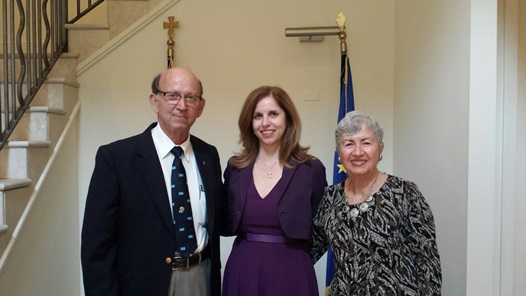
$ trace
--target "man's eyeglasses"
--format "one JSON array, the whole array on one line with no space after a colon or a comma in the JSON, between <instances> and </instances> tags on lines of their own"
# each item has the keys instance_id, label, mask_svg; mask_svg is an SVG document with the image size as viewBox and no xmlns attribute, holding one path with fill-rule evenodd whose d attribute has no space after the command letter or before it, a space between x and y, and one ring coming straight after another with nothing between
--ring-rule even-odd
<instances>
[{"instance_id":1,"label":"man's eyeglasses","mask_svg":"<svg viewBox=\"0 0 526 296\"><path fill-rule=\"evenodd\" d=\"M162 94L165 98L167 102L168 103L172 105L177 105L179 102L183 97L182 95L176 92L167 92L159 90L158 89L158 93ZM184 95L184 100L187 105L195 105L200 101L202 97L197 95L186 95L185 97Z\"/></svg>"}]
</instances>

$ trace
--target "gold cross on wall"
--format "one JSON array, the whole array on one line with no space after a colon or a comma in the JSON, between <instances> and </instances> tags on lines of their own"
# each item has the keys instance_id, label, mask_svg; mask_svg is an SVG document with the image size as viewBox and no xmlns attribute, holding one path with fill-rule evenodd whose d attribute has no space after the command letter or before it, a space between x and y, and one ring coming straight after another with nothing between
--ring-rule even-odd
<instances>
[{"instance_id":1,"label":"gold cross on wall","mask_svg":"<svg viewBox=\"0 0 526 296\"><path fill-rule=\"evenodd\" d=\"M170 22L164 22L163 24L163 28L168 28L168 31L169 39L173 39L174 35L174 28L179 28L179 21L174 22L174 18L175 17L172 16L168 17L169 21Z\"/></svg>"},{"instance_id":2,"label":"gold cross on wall","mask_svg":"<svg viewBox=\"0 0 526 296\"><path fill-rule=\"evenodd\" d=\"M168 47L167 54L167 58L168 68L171 68L175 66L174 61L174 50L173 50L175 43L173 39L174 35L174 28L179 28L179 21L174 22L174 17L169 15L168 19L169 21L163 23L163 28L168 28L168 33L169 39L167 42Z\"/></svg>"}]
</instances>

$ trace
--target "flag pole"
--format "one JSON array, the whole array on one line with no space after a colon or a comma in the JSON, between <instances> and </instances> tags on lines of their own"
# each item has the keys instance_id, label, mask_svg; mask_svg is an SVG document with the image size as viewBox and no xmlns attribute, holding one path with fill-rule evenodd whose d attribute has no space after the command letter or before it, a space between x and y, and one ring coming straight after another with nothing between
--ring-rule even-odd
<instances>
[{"instance_id":1,"label":"flag pole","mask_svg":"<svg viewBox=\"0 0 526 296\"><path fill-rule=\"evenodd\" d=\"M336 19L340 32L338 36L340 40L341 58L340 85L340 104L338 112L338 122L344 117L346 113L354 110L354 99L351 72L349 58L347 54L346 32L345 21L346 23L346 18L340 10ZM334 276L335 270L334 252L329 248L327 252L326 284L325 294L329 296L330 285ZM339 159L337 149L334 153L333 184L337 184L342 182L348 177Z\"/></svg>"}]
</instances>

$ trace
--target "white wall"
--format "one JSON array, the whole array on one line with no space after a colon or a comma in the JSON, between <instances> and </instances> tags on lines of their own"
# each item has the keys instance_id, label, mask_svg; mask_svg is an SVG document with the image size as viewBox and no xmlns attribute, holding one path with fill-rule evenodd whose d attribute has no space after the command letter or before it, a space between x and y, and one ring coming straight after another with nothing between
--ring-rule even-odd
<instances>
[{"instance_id":1,"label":"white wall","mask_svg":"<svg viewBox=\"0 0 526 296\"><path fill-rule=\"evenodd\" d=\"M433 210L437 228L437 237L443 272L443 295L463 295L465 290L467 233L467 190L469 96L470 24L470 9L468 1L444 0L442 1L397 1L395 17L395 79L394 98L394 171L399 175L416 182Z\"/></svg>"},{"instance_id":2,"label":"white wall","mask_svg":"<svg viewBox=\"0 0 526 296\"><path fill-rule=\"evenodd\" d=\"M311 146L311 152L323 161L327 168L329 183L332 179L333 136L339 101L339 66L340 60L339 41L336 36L326 37L323 43L300 43L297 38L286 38L284 32L287 27L334 26L339 8L347 17L347 32L355 89L356 107L366 111L378 118L386 129L386 147L381 169L391 173L392 154L393 16L394 1L390 0L374 1L299 1L245 1L239 0L217 1L190 1L182 0L156 18L118 48L106 55L96 64L79 66L80 97L82 101L80 143L80 201L82 213L88 184L93 166L96 149L99 145L142 132L155 118L148 104L149 86L154 75L165 67L167 33L162 24L170 16L174 16L181 26L175 30L175 56L177 65L187 66L197 74L203 82L207 103L204 113L193 128L193 133L218 147L224 168L228 158L237 148L238 134L237 119L242 103L251 90L263 84L280 85L292 96L301 116L303 125L302 144ZM320 291L325 287L325 260L317 264ZM231 239L225 239L223 245L223 258L225 263L230 249Z\"/></svg>"}]
</instances>

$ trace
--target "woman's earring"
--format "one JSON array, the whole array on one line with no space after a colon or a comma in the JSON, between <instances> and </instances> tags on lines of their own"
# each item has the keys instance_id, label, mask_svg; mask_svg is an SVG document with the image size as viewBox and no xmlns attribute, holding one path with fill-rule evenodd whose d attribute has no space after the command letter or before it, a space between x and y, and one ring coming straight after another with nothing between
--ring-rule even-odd
<instances>
[{"instance_id":1,"label":"woman's earring","mask_svg":"<svg viewBox=\"0 0 526 296\"><path fill-rule=\"evenodd\" d=\"M383 159L383 155L381 154L379 158L379 162L380 161Z\"/></svg>"}]
</instances>

